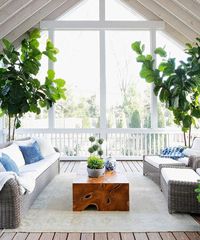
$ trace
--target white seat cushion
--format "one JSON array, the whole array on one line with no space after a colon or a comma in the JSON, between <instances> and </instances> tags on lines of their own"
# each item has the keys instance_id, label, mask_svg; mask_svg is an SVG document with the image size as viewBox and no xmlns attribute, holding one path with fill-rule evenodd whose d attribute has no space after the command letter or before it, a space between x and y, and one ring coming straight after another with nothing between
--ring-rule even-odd
<instances>
[{"instance_id":1,"label":"white seat cushion","mask_svg":"<svg viewBox=\"0 0 200 240\"><path fill-rule=\"evenodd\" d=\"M25 165L25 161L21 151L20 151L19 147L16 143L12 143L12 144L5 148L0 149L0 153L3 153L8 155L16 164L18 168L19 168Z\"/></svg>"},{"instance_id":2,"label":"white seat cushion","mask_svg":"<svg viewBox=\"0 0 200 240\"><path fill-rule=\"evenodd\" d=\"M198 182L196 181L200 180L200 177L194 170L190 169L172 168L162 168L161 173L167 184L170 180L176 181L193 182Z\"/></svg>"},{"instance_id":3,"label":"white seat cushion","mask_svg":"<svg viewBox=\"0 0 200 240\"><path fill-rule=\"evenodd\" d=\"M200 174L200 168L197 168L196 171L199 176Z\"/></svg>"},{"instance_id":4,"label":"white seat cushion","mask_svg":"<svg viewBox=\"0 0 200 240\"><path fill-rule=\"evenodd\" d=\"M188 165L189 161L189 157L185 157L181 158L178 158L178 161L185 164L186 165Z\"/></svg>"},{"instance_id":5,"label":"white seat cushion","mask_svg":"<svg viewBox=\"0 0 200 240\"><path fill-rule=\"evenodd\" d=\"M157 168L160 168L158 167L162 164L175 164L179 165L178 164L180 165L181 163L176 160L174 160L170 158L165 158L157 156L145 156L145 161Z\"/></svg>"},{"instance_id":6,"label":"white seat cushion","mask_svg":"<svg viewBox=\"0 0 200 240\"><path fill-rule=\"evenodd\" d=\"M20 168L20 175L22 175L28 172L33 172L33 173L36 178L40 176L43 172L59 158L60 154L56 152L56 153L50 155L42 160L39 161L31 164L28 164Z\"/></svg>"}]
</instances>

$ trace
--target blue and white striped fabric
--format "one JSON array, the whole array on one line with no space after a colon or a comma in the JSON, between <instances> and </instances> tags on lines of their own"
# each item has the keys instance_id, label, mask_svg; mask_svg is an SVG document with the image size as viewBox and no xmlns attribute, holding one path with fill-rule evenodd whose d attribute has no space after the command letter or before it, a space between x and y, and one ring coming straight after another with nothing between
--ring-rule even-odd
<instances>
[{"instance_id":1,"label":"blue and white striped fabric","mask_svg":"<svg viewBox=\"0 0 200 240\"><path fill-rule=\"evenodd\" d=\"M183 153L183 152L185 148L183 147L168 147L164 149L161 152L160 157L164 157L171 158L177 160L175 159L181 158L185 156Z\"/></svg>"}]
</instances>

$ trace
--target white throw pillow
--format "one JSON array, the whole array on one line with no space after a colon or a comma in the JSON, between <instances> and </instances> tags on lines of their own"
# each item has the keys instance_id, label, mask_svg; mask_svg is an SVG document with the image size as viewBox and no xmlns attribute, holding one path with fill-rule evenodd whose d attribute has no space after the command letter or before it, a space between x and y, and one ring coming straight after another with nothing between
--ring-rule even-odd
<instances>
[{"instance_id":1,"label":"white throw pillow","mask_svg":"<svg viewBox=\"0 0 200 240\"><path fill-rule=\"evenodd\" d=\"M34 138L37 142L40 148L41 153L44 158L47 156L52 154L56 152L54 148L48 140L43 138Z\"/></svg>"},{"instance_id":2,"label":"white throw pillow","mask_svg":"<svg viewBox=\"0 0 200 240\"><path fill-rule=\"evenodd\" d=\"M184 155L188 156L188 157L193 155L196 156L200 156L200 148L199 150L188 148L186 148L183 152Z\"/></svg>"},{"instance_id":3,"label":"white throw pillow","mask_svg":"<svg viewBox=\"0 0 200 240\"><path fill-rule=\"evenodd\" d=\"M31 139L21 140L15 140L14 143L15 143L19 146L27 146L31 145L36 141L34 139L30 138Z\"/></svg>"},{"instance_id":4,"label":"white throw pillow","mask_svg":"<svg viewBox=\"0 0 200 240\"><path fill-rule=\"evenodd\" d=\"M200 151L200 138L198 137L196 137L193 142L191 149L197 150Z\"/></svg>"},{"instance_id":5,"label":"white throw pillow","mask_svg":"<svg viewBox=\"0 0 200 240\"><path fill-rule=\"evenodd\" d=\"M5 148L0 149L0 153L2 153L6 154L15 162L18 167L19 168L25 165L25 161L21 151L20 151L19 147L16 143L12 143L12 144Z\"/></svg>"}]
</instances>

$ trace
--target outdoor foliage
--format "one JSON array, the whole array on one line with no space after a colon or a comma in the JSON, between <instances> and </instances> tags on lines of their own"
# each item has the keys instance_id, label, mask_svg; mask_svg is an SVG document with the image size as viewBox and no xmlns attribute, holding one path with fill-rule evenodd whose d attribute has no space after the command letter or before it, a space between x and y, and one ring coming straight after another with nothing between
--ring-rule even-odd
<instances>
[{"instance_id":1,"label":"outdoor foliage","mask_svg":"<svg viewBox=\"0 0 200 240\"><path fill-rule=\"evenodd\" d=\"M60 78L56 79L54 70L48 70L44 85L41 84L39 79L36 78L41 66L40 60L44 56L48 57L51 61L55 62L58 51L50 40L47 40L45 49L41 50L39 42L40 36L40 31L35 28L32 32L28 33L28 38L21 41L20 51L17 50L12 43L5 39L2 40L3 50L0 56L0 62L4 65L0 69L0 101L1 115L6 114L9 119L9 132L8 140L11 140L11 119L13 119L13 130L12 139L14 139L15 129L21 126L20 118L26 113L29 112L40 114L41 108L45 108L49 109L56 101L62 98L65 99L65 81Z\"/></svg>"},{"instance_id":2,"label":"outdoor foliage","mask_svg":"<svg viewBox=\"0 0 200 240\"><path fill-rule=\"evenodd\" d=\"M197 193L197 199L200 204L200 181L198 181L198 185L196 189L195 188L195 192Z\"/></svg>"},{"instance_id":3,"label":"outdoor foliage","mask_svg":"<svg viewBox=\"0 0 200 240\"><path fill-rule=\"evenodd\" d=\"M187 62L181 61L176 65L176 58L167 58L167 54L164 48L156 48L154 52L157 56L158 55L163 58L161 62L158 67L155 67L155 60L151 54L144 55L145 46L139 41L133 42L132 47L133 51L137 54L137 62L141 62L142 66L141 65L140 76L145 79L147 83L154 83L154 92L156 96L158 96L161 102L165 103L166 108L173 112L174 122L181 127L184 134L185 145L187 145L186 137L186 133L189 133L189 137L188 146L190 146L190 142L191 128L196 123L196 119L200 119L200 106L199 102L200 92L200 39L197 37L197 41L194 46L190 44L186 44L186 48L185 51L188 56Z\"/></svg>"}]
</instances>

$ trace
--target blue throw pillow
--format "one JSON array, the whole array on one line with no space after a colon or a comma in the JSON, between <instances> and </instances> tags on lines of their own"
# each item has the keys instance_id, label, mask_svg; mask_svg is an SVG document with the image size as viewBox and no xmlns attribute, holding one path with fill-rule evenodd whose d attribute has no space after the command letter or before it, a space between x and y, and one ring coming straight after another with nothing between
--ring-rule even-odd
<instances>
[{"instance_id":1,"label":"blue throw pillow","mask_svg":"<svg viewBox=\"0 0 200 240\"><path fill-rule=\"evenodd\" d=\"M3 166L6 171L10 171L15 172L18 176L19 174L19 170L15 162L6 154L2 153L2 156L0 158L0 162Z\"/></svg>"},{"instance_id":2,"label":"blue throw pillow","mask_svg":"<svg viewBox=\"0 0 200 240\"><path fill-rule=\"evenodd\" d=\"M183 147L166 147L165 149L161 151L160 157L166 157L171 158L175 160L177 160L179 158L185 157L184 156L183 152L185 148Z\"/></svg>"},{"instance_id":3,"label":"blue throw pillow","mask_svg":"<svg viewBox=\"0 0 200 240\"><path fill-rule=\"evenodd\" d=\"M34 163L43 159L43 157L40 150L38 143L35 141L32 145L24 146L19 146L20 149L22 153L25 160L25 163L28 164Z\"/></svg>"}]
</instances>

